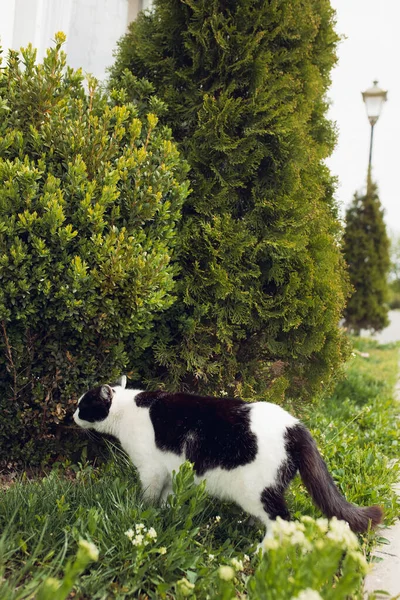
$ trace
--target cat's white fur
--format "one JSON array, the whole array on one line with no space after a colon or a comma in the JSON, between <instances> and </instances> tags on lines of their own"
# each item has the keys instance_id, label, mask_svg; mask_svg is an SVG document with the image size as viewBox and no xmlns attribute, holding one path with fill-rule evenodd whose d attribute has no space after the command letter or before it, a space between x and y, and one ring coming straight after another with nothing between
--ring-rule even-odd
<instances>
[{"instance_id":1,"label":"cat's white fur","mask_svg":"<svg viewBox=\"0 0 400 600\"><path fill-rule=\"evenodd\" d=\"M262 491L267 487L275 485L279 468L287 456L283 443L286 428L296 424L298 420L277 405L264 402L250 404L250 426L257 439L258 447L256 458L251 463L229 470L218 468L211 469L201 476L196 478L197 483L205 479L208 493L221 499L235 502L250 514L258 518L268 527L269 519L262 505L261 498ZM77 409L74 415L75 422L83 428L92 428L99 432L113 435L118 439L138 471L142 485L145 498L152 501L160 499L165 502L172 491L172 472L179 470L180 465L185 462L185 456L166 451L161 451L156 447L154 431L148 408L138 407L134 401L135 396L142 391L127 389L122 386L113 387L114 393L108 417L102 421L91 423L80 420Z\"/></svg>"}]
</instances>

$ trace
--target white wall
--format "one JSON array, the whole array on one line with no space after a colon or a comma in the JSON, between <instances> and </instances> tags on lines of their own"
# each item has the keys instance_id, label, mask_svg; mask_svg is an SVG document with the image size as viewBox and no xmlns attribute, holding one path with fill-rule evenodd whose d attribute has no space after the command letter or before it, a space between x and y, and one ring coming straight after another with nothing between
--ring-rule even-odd
<instances>
[{"instance_id":1,"label":"white wall","mask_svg":"<svg viewBox=\"0 0 400 600\"><path fill-rule=\"evenodd\" d=\"M0 0L0 37L3 50L11 48L16 49L31 43L38 49L38 60L42 60L47 48L51 45L56 31L64 31L67 36L66 50L69 64L75 68L82 67L85 72L89 72L101 79L105 78L107 68L113 63L113 54L117 41L126 31L128 22L135 17L143 2L149 5L149 0Z\"/></svg>"},{"instance_id":2,"label":"white wall","mask_svg":"<svg viewBox=\"0 0 400 600\"><path fill-rule=\"evenodd\" d=\"M105 69L112 64L113 60L112 54L117 41L126 30L128 18L128 0L72 0L73 4L72 15L68 38L68 62L75 68L82 66L84 70L91 73L100 79L104 77Z\"/></svg>"}]
</instances>

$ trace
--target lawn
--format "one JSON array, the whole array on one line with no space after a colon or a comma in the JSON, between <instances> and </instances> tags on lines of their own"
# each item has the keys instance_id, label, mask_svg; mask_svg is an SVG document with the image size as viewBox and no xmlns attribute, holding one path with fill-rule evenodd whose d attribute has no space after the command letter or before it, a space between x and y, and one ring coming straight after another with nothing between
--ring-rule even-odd
<instances>
[{"instance_id":1,"label":"lawn","mask_svg":"<svg viewBox=\"0 0 400 600\"><path fill-rule=\"evenodd\" d=\"M234 506L221 503L207 497L202 487L194 486L191 469L187 466L175 478L175 495L169 508L148 507L143 504L135 471L118 448L114 447L112 460L96 468L84 462L77 466L57 465L46 477L30 480L24 475L2 492L0 511L0 596L1 600L74 598L78 599L171 598L267 598L273 600L297 598L314 600L312 589L319 590L322 599L359 598L365 562L377 537L373 532L359 537L360 548L333 523L329 530L320 516L298 478L290 488L288 500L293 517L299 521L291 524L291 530L278 529L264 558L254 551L263 534L258 524ZM398 367L398 347L394 345L380 346L369 340L357 340L346 371L346 379L339 383L331 396L310 406L298 406L293 408L311 429L333 476L348 500L363 505L378 503L384 507L386 524L392 523L400 511L391 486L399 477L399 469L389 461L398 455L397 405L392 396ZM94 546L82 544L81 539L94 544L99 552L98 561ZM343 560L344 548L350 549Z\"/></svg>"}]
</instances>

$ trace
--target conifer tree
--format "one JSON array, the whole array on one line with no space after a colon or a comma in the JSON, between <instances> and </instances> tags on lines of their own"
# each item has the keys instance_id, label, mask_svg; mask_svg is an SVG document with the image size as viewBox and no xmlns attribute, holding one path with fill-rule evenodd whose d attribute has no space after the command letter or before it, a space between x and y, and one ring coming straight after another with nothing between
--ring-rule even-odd
<instances>
[{"instance_id":1,"label":"conifer tree","mask_svg":"<svg viewBox=\"0 0 400 600\"><path fill-rule=\"evenodd\" d=\"M334 14L328 0L156 0L152 13L142 13L121 40L111 74L110 87L125 87L133 100L144 100L138 93L138 81L153 104L156 96L163 103L164 117L190 166L191 193L184 205L180 242L180 273L178 299L158 328L158 342L153 346L147 376L174 387L180 386L193 390L222 390L250 397L264 388L276 399L290 386L290 393L312 394L326 384L343 360L347 345L338 325L347 293L347 281L339 245L340 232L331 176L323 161L333 151L334 130L326 118L326 96L338 38L334 30Z\"/></svg>"},{"instance_id":2,"label":"conifer tree","mask_svg":"<svg viewBox=\"0 0 400 600\"><path fill-rule=\"evenodd\" d=\"M353 201L346 213L346 223L344 239L344 254L348 264L350 279L354 292L347 305L345 312L345 321L347 326L357 334L363 329L382 330L388 323L388 274L390 266L389 242L383 217L383 213L376 185L369 180L368 188L365 195L355 194Z\"/></svg>"}]
</instances>

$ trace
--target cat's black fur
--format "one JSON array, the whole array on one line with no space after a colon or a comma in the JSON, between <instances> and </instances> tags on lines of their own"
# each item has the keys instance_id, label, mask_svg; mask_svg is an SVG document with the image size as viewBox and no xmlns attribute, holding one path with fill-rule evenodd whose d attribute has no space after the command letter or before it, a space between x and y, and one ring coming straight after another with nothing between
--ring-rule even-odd
<instances>
[{"instance_id":1,"label":"cat's black fur","mask_svg":"<svg viewBox=\"0 0 400 600\"><path fill-rule=\"evenodd\" d=\"M182 393L142 392L135 397L136 406L149 408L150 417L154 428L156 445L161 450L174 452L179 455L185 452L187 459L193 463L196 475L202 475L209 469L219 467L230 470L253 461L257 453L257 438L251 431L249 417L250 405L240 399L220 398L199 396Z\"/></svg>"}]
</instances>

